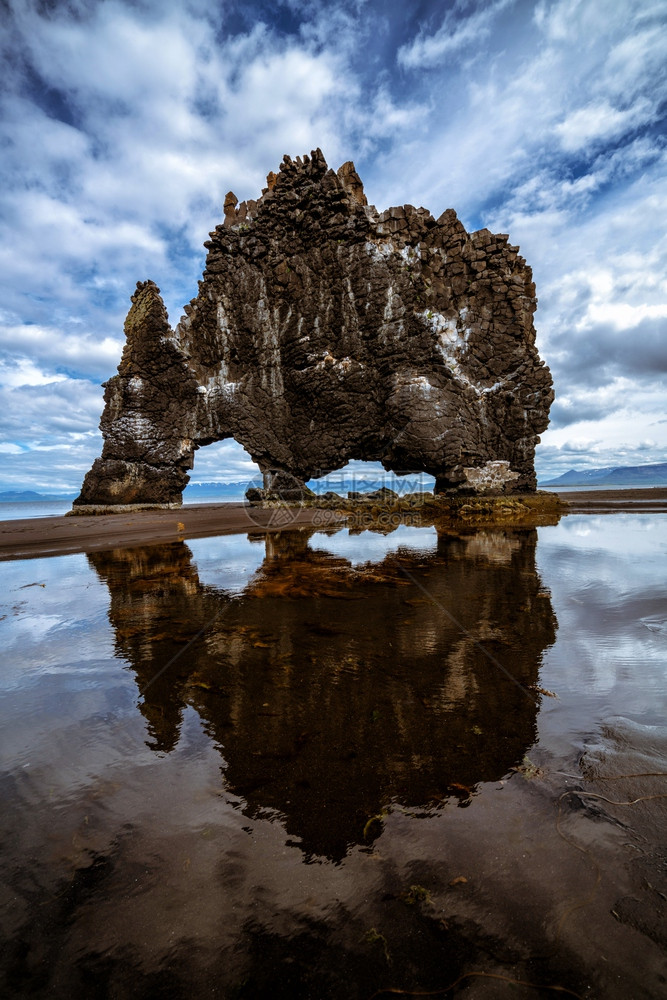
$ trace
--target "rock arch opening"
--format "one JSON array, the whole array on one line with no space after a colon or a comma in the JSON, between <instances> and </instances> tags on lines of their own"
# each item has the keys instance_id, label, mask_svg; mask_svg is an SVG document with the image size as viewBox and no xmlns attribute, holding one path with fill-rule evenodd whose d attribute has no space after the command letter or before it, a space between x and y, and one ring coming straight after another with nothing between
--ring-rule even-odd
<instances>
[{"instance_id":1,"label":"rock arch opening","mask_svg":"<svg viewBox=\"0 0 667 1000\"><path fill-rule=\"evenodd\" d=\"M195 450L193 463L188 484L183 494L183 502L188 503L221 499L239 500L243 498L248 488L262 486L263 479L259 468L242 446L231 437L222 441L200 446Z\"/></svg>"}]
</instances>

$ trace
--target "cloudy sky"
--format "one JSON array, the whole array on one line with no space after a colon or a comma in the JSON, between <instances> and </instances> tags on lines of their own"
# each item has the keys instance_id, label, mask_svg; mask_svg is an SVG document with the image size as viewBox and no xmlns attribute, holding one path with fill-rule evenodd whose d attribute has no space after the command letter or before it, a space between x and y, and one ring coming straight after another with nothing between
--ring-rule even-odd
<instances>
[{"instance_id":1,"label":"cloudy sky","mask_svg":"<svg viewBox=\"0 0 667 1000\"><path fill-rule=\"evenodd\" d=\"M121 354L123 322L136 281L151 277L161 287L173 325L196 290L209 230L222 220L223 195L232 188L240 199L256 197L283 157L321 147L331 167L353 158L371 201L380 209L403 203L426 206L435 216L453 206L466 226L507 232L533 267L538 291L538 345L554 374L558 398L536 459L541 479L574 468L667 461L667 206L665 118L667 91L667 0L251 0L0 0L1 116L0 245L0 489L76 490L101 446L102 381L114 373ZM253 468L238 445L227 442L198 451L193 481L245 479Z\"/></svg>"}]
</instances>

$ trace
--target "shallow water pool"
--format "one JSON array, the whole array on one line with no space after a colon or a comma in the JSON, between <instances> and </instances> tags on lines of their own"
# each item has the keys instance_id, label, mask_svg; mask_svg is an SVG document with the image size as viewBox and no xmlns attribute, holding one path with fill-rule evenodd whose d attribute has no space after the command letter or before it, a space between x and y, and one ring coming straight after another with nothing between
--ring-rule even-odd
<instances>
[{"instance_id":1,"label":"shallow water pool","mask_svg":"<svg viewBox=\"0 0 667 1000\"><path fill-rule=\"evenodd\" d=\"M263 537L229 536L97 553L2 563L0 755L3 947L0 962L2 996L140 998L201 996L343 1000L423 992L490 998L521 995L654 998L667 992L665 955L667 703L667 515L571 516L539 530L451 532L403 527L389 534L299 531Z\"/></svg>"}]
</instances>

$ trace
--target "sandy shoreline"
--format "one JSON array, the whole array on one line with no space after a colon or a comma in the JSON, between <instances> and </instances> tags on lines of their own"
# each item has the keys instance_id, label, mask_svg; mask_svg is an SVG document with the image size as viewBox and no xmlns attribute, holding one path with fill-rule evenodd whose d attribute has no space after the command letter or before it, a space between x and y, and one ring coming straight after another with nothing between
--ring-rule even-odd
<instances>
[{"instance_id":1,"label":"sandy shoreline","mask_svg":"<svg viewBox=\"0 0 667 1000\"><path fill-rule=\"evenodd\" d=\"M144 511L96 516L81 515L74 517L58 516L0 521L0 560L78 553L228 534L262 532L317 524L316 510L289 511L289 524L281 517L282 511L257 509L240 503L219 503L184 506L177 509Z\"/></svg>"},{"instance_id":2,"label":"sandy shoreline","mask_svg":"<svg viewBox=\"0 0 667 1000\"><path fill-rule=\"evenodd\" d=\"M322 512L314 509L289 510L287 523L283 511L254 509L245 503L215 503L185 506L175 510L161 510L92 516L63 517L58 516L0 521L0 560L28 558L84 552L237 533L252 533L321 525ZM649 489L622 489L610 491L555 492L570 505L569 513L597 513L632 512L660 513L667 512L667 488L658 487Z\"/></svg>"},{"instance_id":3,"label":"sandy shoreline","mask_svg":"<svg viewBox=\"0 0 667 1000\"><path fill-rule=\"evenodd\" d=\"M553 489L549 491L556 494L570 506L568 513L590 513L639 512L662 513L667 512L667 487L651 487L649 488L623 488L604 490L580 490L574 491Z\"/></svg>"}]
</instances>

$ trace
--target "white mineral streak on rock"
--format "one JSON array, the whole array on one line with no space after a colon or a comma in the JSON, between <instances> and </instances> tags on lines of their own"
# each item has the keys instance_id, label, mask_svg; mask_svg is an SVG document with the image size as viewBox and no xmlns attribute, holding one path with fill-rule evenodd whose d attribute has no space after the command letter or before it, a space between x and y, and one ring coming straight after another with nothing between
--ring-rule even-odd
<instances>
[{"instance_id":1,"label":"white mineral streak on rock","mask_svg":"<svg viewBox=\"0 0 667 1000\"><path fill-rule=\"evenodd\" d=\"M258 328L262 337L265 354L264 358L265 362L260 368L260 385L274 397L282 396L284 389L281 366L280 343L280 326L279 311L277 307L270 311L267 305L267 291L265 281L262 277L260 284L260 291L256 304L256 314L258 322Z\"/></svg>"},{"instance_id":2,"label":"white mineral streak on rock","mask_svg":"<svg viewBox=\"0 0 667 1000\"><path fill-rule=\"evenodd\" d=\"M435 336L437 349L446 362L448 370L453 374L459 383L473 390L477 396L492 393L506 385L506 380L498 380L491 386L484 386L471 380L462 369L459 362L467 350L467 343L472 331L469 326L459 327L455 319L446 317L440 313L430 310L426 310L416 314ZM465 321L468 311L465 307L460 313L460 318Z\"/></svg>"},{"instance_id":3,"label":"white mineral streak on rock","mask_svg":"<svg viewBox=\"0 0 667 1000\"><path fill-rule=\"evenodd\" d=\"M222 382L227 382L229 379L228 368L227 364L222 358L219 363L219 369L217 378Z\"/></svg>"},{"instance_id":4,"label":"white mineral streak on rock","mask_svg":"<svg viewBox=\"0 0 667 1000\"><path fill-rule=\"evenodd\" d=\"M192 452L193 448L193 441L189 438L184 438L179 441L177 452L180 458L181 457L188 455Z\"/></svg>"},{"instance_id":5,"label":"white mineral streak on rock","mask_svg":"<svg viewBox=\"0 0 667 1000\"><path fill-rule=\"evenodd\" d=\"M425 310L415 314L432 333L435 337L437 350L446 361L451 370L460 375L458 361L464 354L467 348L467 342L471 332L469 327L460 328L455 318L447 317L435 310ZM461 319L465 320L464 312L468 310L461 310ZM469 379L461 376L466 383L471 384Z\"/></svg>"},{"instance_id":6,"label":"white mineral streak on rock","mask_svg":"<svg viewBox=\"0 0 667 1000\"><path fill-rule=\"evenodd\" d=\"M498 490L515 480L519 478L519 474L511 470L509 461L490 461L477 468L464 468L463 471L467 484L472 487L479 493L484 493Z\"/></svg>"},{"instance_id":7,"label":"white mineral streak on rock","mask_svg":"<svg viewBox=\"0 0 667 1000\"><path fill-rule=\"evenodd\" d=\"M406 383L408 388L414 389L428 397L432 392L434 387L425 376L421 375L419 376L414 376Z\"/></svg>"},{"instance_id":8,"label":"white mineral streak on rock","mask_svg":"<svg viewBox=\"0 0 667 1000\"><path fill-rule=\"evenodd\" d=\"M223 397L228 402L232 400L240 383L231 381L227 381L227 379L221 376L210 378L208 384L208 393L213 396L218 395Z\"/></svg>"},{"instance_id":9,"label":"white mineral streak on rock","mask_svg":"<svg viewBox=\"0 0 667 1000\"><path fill-rule=\"evenodd\" d=\"M280 318L280 310L277 306L274 312L275 323L277 328L281 327L281 332L283 332L289 328L290 321L293 313L291 304L288 308L286 316L281 325ZM303 322L303 318L300 318L298 326L299 333Z\"/></svg>"},{"instance_id":10,"label":"white mineral streak on rock","mask_svg":"<svg viewBox=\"0 0 667 1000\"><path fill-rule=\"evenodd\" d=\"M394 291L393 285L389 285L386 294L386 302L384 310L384 319L389 322L393 319Z\"/></svg>"},{"instance_id":11,"label":"white mineral streak on rock","mask_svg":"<svg viewBox=\"0 0 667 1000\"><path fill-rule=\"evenodd\" d=\"M368 254L374 259L378 261L388 258L394 251L394 244L390 241L376 243L368 240L365 244L365 248Z\"/></svg>"},{"instance_id":12,"label":"white mineral streak on rock","mask_svg":"<svg viewBox=\"0 0 667 1000\"><path fill-rule=\"evenodd\" d=\"M229 323L225 309L222 300L218 301L216 315L218 328L222 333L227 334L229 333Z\"/></svg>"}]
</instances>

